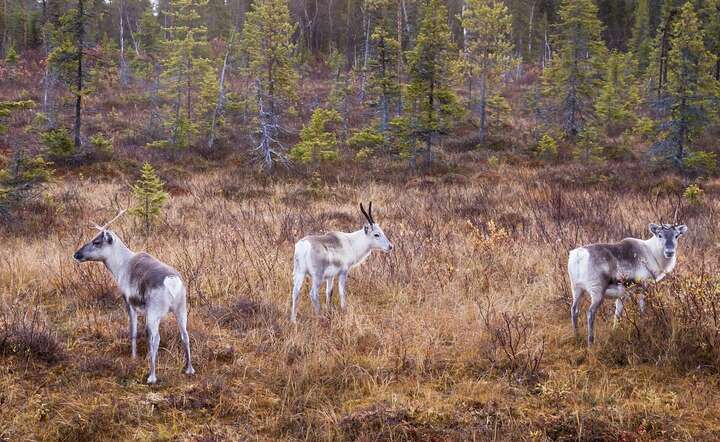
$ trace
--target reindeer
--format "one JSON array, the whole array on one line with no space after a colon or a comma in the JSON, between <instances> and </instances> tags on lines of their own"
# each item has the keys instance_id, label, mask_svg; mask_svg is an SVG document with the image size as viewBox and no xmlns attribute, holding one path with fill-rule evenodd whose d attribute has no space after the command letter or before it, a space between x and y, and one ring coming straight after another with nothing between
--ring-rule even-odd
<instances>
[{"instance_id":1,"label":"reindeer","mask_svg":"<svg viewBox=\"0 0 720 442\"><path fill-rule=\"evenodd\" d=\"M594 343L594 324L596 313L604 298L615 299L615 324L619 320L623 310L624 302L627 298L624 286L629 283L637 283L644 287L650 282L657 282L661 280L675 268L677 257L676 250L679 237L687 232L688 228L684 225L656 224L652 223L648 227L653 236L646 240L627 238L617 243L605 244L593 244L577 248L569 252L568 269L573 297L571 312L571 319L574 332L577 337L577 317L579 313L579 302L582 294L587 293L592 301L587 314L588 328L588 345ZM639 306L642 315L645 308L644 295L639 295Z\"/></svg>"},{"instance_id":2,"label":"reindeer","mask_svg":"<svg viewBox=\"0 0 720 442\"><path fill-rule=\"evenodd\" d=\"M381 250L387 253L391 251L393 247L381 228L374 220L372 216L372 202L370 202L367 213L361 202L360 209L367 221L363 228L351 233L339 232L333 232L323 235L306 236L296 243L294 254L294 284L291 297L291 321L296 323L297 302L306 275L310 274L312 281L310 293L316 315L320 313L319 290L321 282L326 281L326 305L331 305L334 280L339 275L339 292L341 309L346 310L346 295L345 288L348 272L353 268L361 264L373 250Z\"/></svg>"},{"instance_id":3,"label":"reindeer","mask_svg":"<svg viewBox=\"0 0 720 442\"><path fill-rule=\"evenodd\" d=\"M159 322L170 310L175 315L184 347L185 357L185 373L191 376L195 372L192 366L187 328L186 289L180 275L176 270L144 252L136 253L130 250L115 233L106 228L123 214L124 210L103 226L93 225L100 233L90 242L81 247L74 255L74 259L79 262L94 261L101 261L111 273L122 292L130 322L131 352L133 358L136 358L137 314L145 314L148 340L148 350L150 357L150 373L147 379L148 384L156 384L156 360L160 342L159 331Z\"/></svg>"}]
</instances>

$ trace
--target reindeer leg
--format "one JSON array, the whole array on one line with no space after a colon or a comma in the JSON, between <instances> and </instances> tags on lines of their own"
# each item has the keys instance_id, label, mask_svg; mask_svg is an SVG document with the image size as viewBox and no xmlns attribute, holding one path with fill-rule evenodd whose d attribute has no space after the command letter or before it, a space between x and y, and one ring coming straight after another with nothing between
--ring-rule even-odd
<instances>
[{"instance_id":1,"label":"reindeer leg","mask_svg":"<svg viewBox=\"0 0 720 442\"><path fill-rule=\"evenodd\" d=\"M299 272L294 274L294 283L291 296L291 322L296 323L297 305L304 280L306 274Z\"/></svg>"},{"instance_id":2,"label":"reindeer leg","mask_svg":"<svg viewBox=\"0 0 720 442\"><path fill-rule=\"evenodd\" d=\"M594 342L594 324L597 311L602 303L604 290L602 291L594 291L590 293L591 297L591 304L588 310L587 316L588 326L588 345L592 345Z\"/></svg>"},{"instance_id":3,"label":"reindeer leg","mask_svg":"<svg viewBox=\"0 0 720 442\"><path fill-rule=\"evenodd\" d=\"M338 283L339 288L340 306L342 310L346 310L346 289L347 273L343 272L339 274L339 285Z\"/></svg>"},{"instance_id":4,"label":"reindeer leg","mask_svg":"<svg viewBox=\"0 0 720 442\"><path fill-rule=\"evenodd\" d=\"M126 302L126 306L128 314L129 320L129 330L131 342L131 356L133 359L137 357L137 314L133 306Z\"/></svg>"},{"instance_id":5,"label":"reindeer leg","mask_svg":"<svg viewBox=\"0 0 720 442\"><path fill-rule=\"evenodd\" d=\"M156 366L157 354L160 342L159 329L160 317L161 316L154 312L148 311L147 318L148 347L150 359L150 372L146 382L149 384L154 384L157 382L156 373Z\"/></svg>"},{"instance_id":6,"label":"reindeer leg","mask_svg":"<svg viewBox=\"0 0 720 442\"><path fill-rule=\"evenodd\" d=\"M616 328L618 323L619 322L624 308L624 304L623 299L619 298L615 300L615 312L613 324L613 328Z\"/></svg>"},{"instance_id":7,"label":"reindeer leg","mask_svg":"<svg viewBox=\"0 0 720 442\"><path fill-rule=\"evenodd\" d=\"M187 312L186 301L184 300L177 310L176 317L178 326L185 353L185 365L184 370L186 374L191 375L196 372L192 366L189 336L187 330Z\"/></svg>"},{"instance_id":8,"label":"reindeer leg","mask_svg":"<svg viewBox=\"0 0 720 442\"><path fill-rule=\"evenodd\" d=\"M326 281L326 304L328 308L332 305L332 300L334 281L334 276L329 278Z\"/></svg>"},{"instance_id":9,"label":"reindeer leg","mask_svg":"<svg viewBox=\"0 0 720 442\"><path fill-rule=\"evenodd\" d=\"M311 295L311 300L316 314L319 315L321 312L319 297L319 291L322 280L319 276L312 276Z\"/></svg>"},{"instance_id":10,"label":"reindeer leg","mask_svg":"<svg viewBox=\"0 0 720 442\"><path fill-rule=\"evenodd\" d=\"M583 289L578 287L571 283L572 287L573 302L571 308L571 320L574 334L577 339L578 333L577 320L579 312L579 307L580 299L583 293Z\"/></svg>"}]
</instances>

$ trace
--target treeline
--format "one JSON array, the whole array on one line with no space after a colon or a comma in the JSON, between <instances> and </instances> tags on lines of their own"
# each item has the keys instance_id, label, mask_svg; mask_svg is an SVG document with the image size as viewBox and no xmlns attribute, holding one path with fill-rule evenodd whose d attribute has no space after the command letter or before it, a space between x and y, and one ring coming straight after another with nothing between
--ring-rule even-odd
<instances>
[{"instance_id":1,"label":"treeline","mask_svg":"<svg viewBox=\"0 0 720 442\"><path fill-rule=\"evenodd\" d=\"M414 167L431 164L444 137L461 125L474 128L478 147L513 128L512 119L528 119L532 152L541 157L558 157L560 145L584 162L624 156L630 146L644 140L650 153L692 173L707 174L715 168L714 146L708 144L708 132L716 123L720 73L720 0L601 0L289 0L161 0L155 4L147 0L4 0L0 20L2 64L8 73L31 53L45 60L42 80L33 96L45 157L57 162L87 149L111 150L112 133L84 133L84 99L111 89L133 91L134 97L146 105L139 136L143 146L160 149L213 149L239 131L250 135L252 153L268 171L278 163L296 162L317 163L337 158L339 137L359 161L386 153L407 159ZM329 94L313 103L307 115L299 92L321 60L326 69ZM539 74L522 99L523 113L508 101L507 85L531 73ZM4 102L4 115L28 105L23 102ZM351 124L358 107L366 113L361 126ZM4 186L8 189L11 174L5 171ZM15 155L17 166L27 155Z\"/></svg>"}]
</instances>

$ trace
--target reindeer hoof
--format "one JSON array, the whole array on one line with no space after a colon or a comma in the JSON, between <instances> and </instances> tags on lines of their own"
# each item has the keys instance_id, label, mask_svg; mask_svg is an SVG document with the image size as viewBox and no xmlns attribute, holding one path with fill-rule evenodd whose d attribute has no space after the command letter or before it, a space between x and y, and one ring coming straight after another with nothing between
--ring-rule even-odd
<instances>
[{"instance_id":1,"label":"reindeer hoof","mask_svg":"<svg viewBox=\"0 0 720 442\"><path fill-rule=\"evenodd\" d=\"M190 366L186 368L185 369L185 374L190 375L194 375L195 373L194 367Z\"/></svg>"},{"instance_id":2,"label":"reindeer hoof","mask_svg":"<svg viewBox=\"0 0 720 442\"><path fill-rule=\"evenodd\" d=\"M157 379L155 375L150 375L147 379L147 384L155 384L157 383Z\"/></svg>"}]
</instances>

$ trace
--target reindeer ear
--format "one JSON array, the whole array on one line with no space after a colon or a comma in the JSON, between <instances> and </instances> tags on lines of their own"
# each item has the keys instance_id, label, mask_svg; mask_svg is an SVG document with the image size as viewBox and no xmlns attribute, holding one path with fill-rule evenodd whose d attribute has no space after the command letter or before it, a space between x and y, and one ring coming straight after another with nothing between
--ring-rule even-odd
<instances>
[{"instance_id":1,"label":"reindeer ear","mask_svg":"<svg viewBox=\"0 0 720 442\"><path fill-rule=\"evenodd\" d=\"M679 225L675 227L676 232L680 235L682 235L686 233L688 229L686 225L682 224L684 225Z\"/></svg>"},{"instance_id":2,"label":"reindeer ear","mask_svg":"<svg viewBox=\"0 0 720 442\"><path fill-rule=\"evenodd\" d=\"M370 229L369 223L368 225L367 222L364 226L364 230L365 234L369 234L368 233Z\"/></svg>"},{"instance_id":3,"label":"reindeer ear","mask_svg":"<svg viewBox=\"0 0 720 442\"><path fill-rule=\"evenodd\" d=\"M650 223L649 225L649 229L652 234L655 235L660 231L661 228L662 227L654 223Z\"/></svg>"},{"instance_id":4,"label":"reindeer ear","mask_svg":"<svg viewBox=\"0 0 720 442\"><path fill-rule=\"evenodd\" d=\"M106 231L103 232L103 233L105 240L108 244L112 244L113 242L113 238L112 234Z\"/></svg>"}]
</instances>

